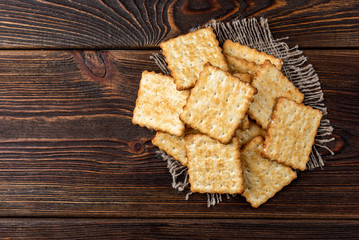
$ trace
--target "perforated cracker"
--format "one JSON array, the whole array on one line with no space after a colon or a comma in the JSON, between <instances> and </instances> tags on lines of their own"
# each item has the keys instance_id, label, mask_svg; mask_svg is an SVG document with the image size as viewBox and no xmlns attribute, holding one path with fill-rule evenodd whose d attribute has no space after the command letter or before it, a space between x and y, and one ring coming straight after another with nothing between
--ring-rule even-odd
<instances>
[{"instance_id":1,"label":"perforated cracker","mask_svg":"<svg viewBox=\"0 0 359 240\"><path fill-rule=\"evenodd\" d=\"M223 71L217 67L215 67L210 64L206 64L194 88L192 88L183 111L180 115L180 119L192 128L199 130L200 132L208 135L224 144L230 141L241 121L245 115L256 91L253 87L241 81L237 78L232 76L227 72Z\"/></svg>"},{"instance_id":2,"label":"perforated cracker","mask_svg":"<svg viewBox=\"0 0 359 240\"><path fill-rule=\"evenodd\" d=\"M186 91L178 91L173 81L173 78L152 72L143 71L140 83L138 94L132 120L133 124L138 124L143 127L169 133L178 136L183 135L185 128L184 123L179 119L179 115L182 111L182 109L190 92Z\"/></svg>"},{"instance_id":3,"label":"perforated cracker","mask_svg":"<svg viewBox=\"0 0 359 240\"><path fill-rule=\"evenodd\" d=\"M260 66L253 62L250 62L244 59L242 59L232 56L228 54L225 54L225 58L226 58L228 64L229 70L232 74L235 73L245 73L250 74L253 78L258 70L259 70Z\"/></svg>"},{"instance_id":4,"label":"perforated cracker","mask_svg":"<svg viewBox=\"0 0 359 240\"><path fill-rule=\"evenodd\" d=\"M244 146L240 153L241 155L242 168L244 181L243 183L244 187L244 191L242 194L251 205L252 207L256 208L270 199L285 186L291 183L297 176L296 172L289 167L279 163L266 159L261 156L261 151L263 147L263 138L260 135Z\"/></svg>"},{"instance_id":5,"label":"perforated cracker","mask_svg":"<svg viewBox=\"0 0 359 240\"><path fill-rule=\"evenodd\" d=\"M258 125L254 122L250 120L249 121L248 128L245 130L237 129L235 133L235 135L238 139L240 145L242 146L249 142L254 138L258 136L266 137L266 131L264 130Z\"/></svg>"},{"instance_id":6,"label":"perforated cracker","mask_svg":"<svg viewBox=\"0 0 359 240\"><path fill-rule=\"evenodd\" d=\"M299 170L304 171L309 158L317 131L323 114L320 111L286 98L279 98L276 105L272 116L272 120L269 126L262 153L265 157Z\"/></svg>"},{"instance_id":7,"label":"perforated cracker","mask_svg":"<svg viewBox=\"0 0 359 240\"><path fill-rule=\"evenodd\" d=\"M267 59L268 60L280 70L283 64L283 63L282 59L276 58L272 55L269 55L264 52L260 52L256 49L253 49L247 46L243 45L242 45L238 42L233 42L230 40L226 40L223 45L223 53L226 54L239 58L244 59L250 62L253 62L259 65L264 63Z\"/></svg>"},{"instance_id":8,"label":"perforated cracker","mask_svg":"<svg viewBox=\"0 0 359 240\"><path fill-rule=\"evenodd\" d=\"M252 81L251 85L256 88L258 92L254 97L254 100L250 106L248 113L252 119L257 120L255 121L263 127L261 128L267 129L274 106L278 97L286 97L294 100L300 103L304 100L304 96L287 78L273 65L267 60L262 66Z\"/></svg>"},{"instance_id":9,"label":"perforated cracker","mask_svg":"<svg viewBox=\"0 0 359 240\"><path fill-rule=\"evenodd\" d=\"M178 90L182 90L192 88L198 78L200 73L203 69L203 66L208 62L215 66L217 66L226 71L228 70L227 64L215 35L213 32L212 28L204 28L178 37L167 41L160 44L164 55L168 64L168 68L171 70L171 74L174 78Z\"/></svg>"},{"instance_id":10,"label":"perforated cracker","mask_svg":"<svg viewBox=\"0 0 359 240\"><path fill-rule=\"evenodd\" d=\"M218 193L222 194L227 193L232 194L241 193L243 190L243 183L239 149L239 145L237 139L234 138L230 144L225 145L205 135L199 134L185 136L186 151L188 159L188 165L187 163L190 184L192 192L207 193Z\"/></svg>"}]
</instances>

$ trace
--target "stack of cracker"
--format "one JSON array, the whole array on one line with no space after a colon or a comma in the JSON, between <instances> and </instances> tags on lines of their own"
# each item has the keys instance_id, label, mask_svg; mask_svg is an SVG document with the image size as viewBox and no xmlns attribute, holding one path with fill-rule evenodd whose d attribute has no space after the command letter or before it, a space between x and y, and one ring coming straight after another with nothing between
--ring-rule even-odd
<instances>
[{"instance_id":1,"label":"stack of cracker","mask_svg":"<svg viewBox=\"0 0 359 240\"><path fill-rule=\"evenodd\" d=\"M305 97L281 72L283 61L270 55L228 40L220 47L212 28L204 28L164 42L160 45L171 73L171 77L153 72L143 71L132 122L157 131L152 143L187 167L191 192L241 194L254 208L264 203L297 177L296 170L305 170L320 121L322 116L321 112L301 103Z\"/></svg>"}]
</instances>

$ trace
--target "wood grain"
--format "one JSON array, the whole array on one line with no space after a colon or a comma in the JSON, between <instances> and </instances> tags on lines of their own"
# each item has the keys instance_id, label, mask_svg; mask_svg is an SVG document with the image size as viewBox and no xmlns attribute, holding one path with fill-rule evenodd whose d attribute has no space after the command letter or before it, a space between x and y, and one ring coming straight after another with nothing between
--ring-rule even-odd
<instances>
[{"instance_id":1,"label":"wood grain","mask_svg":"<svg viewBox=\"0 0 359 240\"><path fill-rule=\"evenodd\" d=\"M358 127L359 122L357 101L359 91L357 81L358 50L309 50L305 52L318 72L324 90L330 118L335 129L336 140L332 147L337 155L325 157L327 164L324 169L304 172L290 185L259 209L252 209L241 196L228 200L208 210L205 195L195 194L186 202L184 193L179 193L171 188L171 179L164 161L154 153L156 149L150 142L154 132L132 125L131 120L141 72L146 69L160 71L150 58L153 51L60 51L0 51L0 167L0 216L15 217L33 216L44 217L108 217L165 218L181 217L240 218L359 219L359 206L357 199L359 194Z\"/></svg>"},{"instance_id":2,"label":"wood grain","mask_svg":"<svg viewBox=\"0 0 359 240\"><path fill-rule=\"evenodd\" d=\"M268 18L274 37L278 38L289 36L288 42L292 45L298 44L302 47L359 47L359 27L358 2L353 0L344 2L336 0L326 1L322 0L314 1L286 1L282 0L274 1L245 0L222 1L191 1L187 0L169 1L165 0L149 1L102 1L98 0L90 1L52 0L47 1L31 0L15 0L9 1L1 0L0 5L0 48L7 49L51 49L55 48L76 49L116 49L146 47L156 47L160 42L187 32L190 28L198 26L213 18L220 21L228 21L236 18L247 17L264 17Z\"/></svg>"},{"instance_id":3,"label":"wood grain","mask_svg":"<svg viewBox=\"0 0 359 240\"><path fill-rule=\"evenodd\" d=\"M291 239L330 239L347 238L355 239L358 235L359 222L351 220L346 221L334 220L275 220L253 219L220 219L216 220L206 219L63 219L59 218L55 219L22 218L18 219L2 219L0 222L0 233L2 238L41 239L134 239L142 238L149 239L244 239L257 237L262 237L274 239Z\"/></svg>"}]
</instances>

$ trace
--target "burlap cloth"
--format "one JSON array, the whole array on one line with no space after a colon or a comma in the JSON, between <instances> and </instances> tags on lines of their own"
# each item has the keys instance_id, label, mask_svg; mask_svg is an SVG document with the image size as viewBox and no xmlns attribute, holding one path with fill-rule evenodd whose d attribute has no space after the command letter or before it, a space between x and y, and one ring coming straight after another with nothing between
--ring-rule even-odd
<instances>
[{"instance_id":1,"label":"burlap cloth","mask_svg":"<svg viewBox=\"0 0 359 240\"><path fill-rule=\"evenodd\" d=\"M310 170L324 166L324 162L317 148L324 148L333 154L326 144L334 139L332 136L333 128L327 118L327 109L324 103L324 98L319 79L311 64L307 64L307 59L298 48L298 46L291 48L282 39L274 39L269 28L267 19L244 19L232 21L227 23L217 22L213 20L203 26L210 26L214 29L221 46L226 39L234 41L265 52L283 60L284 64L282 70L283 72L304 95L304 99L303 103L321 111L323 115L309 160L307 164L307 169ZM179 191L187 191L186 198L187 200L192 193L188 188L189 187L187 168L161 150L156 151L167 163L168 168L173 180L172 187ZM164 56L160 53L155 53L152 57L163 73L169 76L170 72L167 66ZM207 194L207 205L212 206L222 201L222 196L219 194ZM199 29L197 28L190 30L193 31Z\"/></svg>"}]
</instances>

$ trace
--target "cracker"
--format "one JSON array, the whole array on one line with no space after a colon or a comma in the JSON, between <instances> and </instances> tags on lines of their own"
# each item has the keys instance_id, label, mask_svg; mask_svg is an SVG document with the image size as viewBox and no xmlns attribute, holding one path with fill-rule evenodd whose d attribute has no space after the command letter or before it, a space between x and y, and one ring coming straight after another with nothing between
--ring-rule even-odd
<instances>
[{"instance_id":1,"label":"cracker","mask_svg":"<svg viewBox=\"0 0 359 240\"><path fill-rule=\"evenodd\" d=\"M250 74L244 73L236 73L238 72L234 73L231 75L240 79L240 80L244 82L251 83L252 79L252 76Z\"/></svg>"},{"instance_id":2,"label":"cracker","mask_svg":"<svg viewBox=\"0 0 359 240\"><path fill-rule=\"evenodd\" d=\"M243 183L241 165L238 140L234 138L230 144L225 145L205 135L199 134L185 136L186 151L188 159L188 165L187 163L190 184L192 192L207 193L218 193L222 194L227 193L232 194L241 193L243 190Z\"/></svg>"},{"instance_id":3,"label":"cracker","mask_svg":"<svg viewBox=\"0 0 359 240\"><path fill-rule=\"evenodd\" d=\"M249 121L249 125L247 129L243 131L244 130L238 129L236 130L235 135L238 139L240 145L242 146L249 142L254 138L258 136L266 137L266 131L264 130L258 125L254 122L250 120Z\"/></svg>"},{"instance_id":4,"label":"cracker","mask_svg":"<svg viewBox=\"0 0 359 240\"><path fill-rule=\"evenodd\" d=\"M202 133L206 134L224 144L228 143L231 139L240 123L240 121L244 118L250 104L256 91L253 87L241 81L237 78L232 76L227 72L223 71L217 67L215 67L210 64L206 64L194 88L192 88L186 104L183 109L183 111L180 115L180 119L190 127L198 130Z\"/></svg>"},{"instance_id":5,"label":"cracker","mask_svg":"<svg viewBox=\"0 0 359 240\"><path fill-rule=\"evenodd\" d=\"M264 145L263 151L262 152L265 157L299 170L304 171L309 158L317 131L323 114L320 111L286 98L279 98L276 105L272 116L272 120L269 125L268 132Z\"/></svg>"},{"instance_id":6,"label":"cracker","mask_svg":"<svg viewBox=\"0 0 359 240\"><path fill-rule=\"evenodd\" d=\"M186 166L187 164L187 158L186 154L184 136L186 135L199 133L198 131L190 128L186 128L183 136L177 136L162 132L157 132L155 136L152 140L152 144L156 146L160 149L164 151L169 155L173 157L177 161L181 162L182 165Z\"/></svg>"},{"instance_id":7,"label":"cracker","mask_svg":"<svg viewBox=\"0 0 359 240\"><path fill-rule=\"evenodd\" d=\"M240 121L239 129L244 131L244 130L248 129L249 125L249 121L248 114L246 114L244 118Z\"/></svg>"},{"instance_id":8,"label":"cracker","mask_svg":"<svg viewBox=\"0 0 359 240\"><path fill-rule=\"evenodd\" d=\"M173 78L152 72L144 71L141 79L137 98L132 120L133 124L138 124L143 127L169 133L178 136L183 135L185 128L184 123L179 119L179 115L182 111L182 109L190 92L186 91L178 91L173 81Z\"/></svg>"},{"instance_id":9,"label":"cracker","mask_svg":"<svg viewBox=\"0 0 359 240\"><path fill-rule=\"evenodd\" d=\"M254 100L250 106L248 113L252 119L253 119L265 129L267 129L273 109L275 105L277 98L283 96L294 100L298 102L303 102L304 96L287 78L273 65L267 60L261 67L257 74L254 78L251 84L254 87L258 90L258 93L255 95Z\"/></svg>"},{"instance_id":10,"label":"cracker","mask_svg":"<svg viewBox=\"0 0 359 240\"><path fill-rule=\"evenodd\" d=\"M157 146L160 149L164 151L168 154L172 156L175 160L180 161L182 165L186 166L187 164L187 159L185 147L184 136L179 137L167 133L161 132L157 132L155 136L152 140L153 145Z\"/></svg>"},{"instance_id":11,"label":"cracker","mask_svg":"<svg viewBox=\"0 0 359 240\"><path fill-rule=\"evenodd\" d=\"M250 62L253 62L259 65L264 63L267 59L268 60L280 70L283 64L283 63L282 59L276 58L272 55L269 55L264 52L260 52L256 49L253 49L247 46L243 45L242 45L238 42L233 42L230 40L226 40L223 45L223 53L235 57L239 58L244 59Z\"/></svg>"},{"instance_id":12,"label":"cracker","mask_svg":"<svg viewBox=\"0 0 359 240\"><path fill-rule=\"evenodd\" d=\"M178 37L167 41L160 44L164 55L168 64L168 68L171 70L171 74L175 80L176 85L178 90L182 90L192 88L195 84L204 65L208 62L215 66L217 66L226 71L228 70L227 64L215 35L212 29L208 27Z\"/></svg>"},{"instance_id":13,"label":"cracker","mask_svg":"<svg viewBox=\"0 0 359 240\"><path fill-rule=\"evenodd\" d=\"M228 64L229 70L232 73L245 73L250 74L253 78L258 70L259 70L260 66L253 62L250 62L244 59L242 59L232 56L228 54L225 54L225 58L226 58Z\"/></svg>"},{"instance_id":14,"label":"cracker","mask_svg":"<svg viewBox=\"0 0 359 240\"><path fill-rule=\"evenodd\" d=\"M263 147L263 138L260 135L244 146L240 153L241 155L242 168L244 181L244 191L242 194L251 205L252 207L256 208L270 199L285 186L291 183L297 176L296 172L289 167L279 163L266 159L261 156L261 151Z\"/></svg>"}]
</instances>

